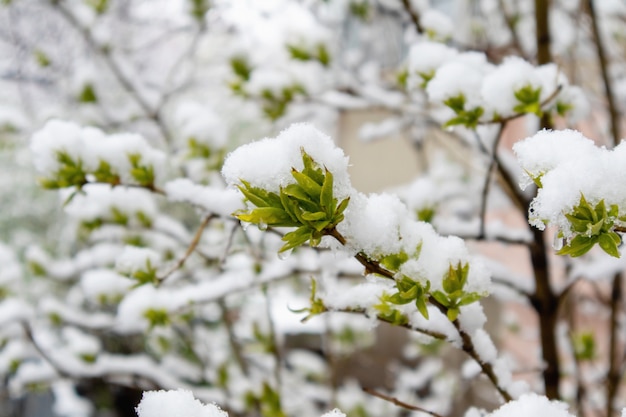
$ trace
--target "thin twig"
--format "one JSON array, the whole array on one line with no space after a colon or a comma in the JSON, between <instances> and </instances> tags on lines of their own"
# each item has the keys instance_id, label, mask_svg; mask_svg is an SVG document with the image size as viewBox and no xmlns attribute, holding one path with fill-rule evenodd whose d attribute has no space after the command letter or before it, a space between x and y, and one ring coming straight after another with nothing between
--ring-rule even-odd
<instances>
[{"instance_id":1,"label":"thin twig","mask_svg":"<svg viewBox=\"0 0 626 417\"><path fill-rule=\"evenodd\" d=\"M416 11L413 8L411 4L410 0L402 0L402 5L403 3L404 8L409 15L414 26L416 30L421 35L424 31L422 26L420 22L420 18Z\"/></svg>"},{"instance_id":2,"label":"thin twig","mask_svg":"<svg viewBox=\"0 0 626 417\"><path fill-rule=\"evenodd\" d=\"M520 56L527 59L526 55L523 48L518 35L516 26L517 22L516 16L510 16L506 9L505 5L503 0L499 0L499 7L502 11L502 15L509 30L511 34L513 46L517 51ZM512 4L516 4L514 1Z\"/></svg>"},{"instance_id":3,"label":"thin twig","mask_svg":"<svg viewBox=\"0 0 626 417\"><path fill-rule=\"evenodd\" d=\"M362 388L364 392L384 400L398 406L409 410L422 412L430 415L434 417L443 417L442 415L415 405L412 405L402 401L394 397L389 396L373 389L374 388Z\"/></svg>"},{"instance_id":4,"label":"thin twig","mask_svg":"<svg viewBox=\"0 0 626 417\"><path fill-rule=\"evenodd\" d=\"M282 358L282 353L279 344L278 336L275 323L272 314L268 283L264 283L261 287L266 299L266 307L265 312L268 320L269 328L269 335L271 339L271 352L273 355L275 360L274 369L274 376L276 384L276 391L280 394L282 390L282 378L281 365L283 361Z\"/></svg>"},{"instance_id":5,"label":"thin twig","mask_svg":"<svg viewBox=\"0 0 626 417\"><path fill-rule=\"evenodd\" d=\"M159 112L159 108L153 109L130 79L122 70L113 57L109 48L99 45L90 30L82 25L73 14L58 2L50 2L55 9L59 12L74 29L79 32L89 47L91 49L100 56L115 78L125 90L136 102L147 118L151 119L156 125L167 144L171 142L171 136Z\"/></svg>"},{"instance_id":6,"label":"thin twig","mask_svg":"<svg viewBox=\"0 0 626 417\"><path fill-rule=\"evenodd\" d=\"M587 0L587 10L591 20L592 25L593 39L595 45L603 82L610 118L610 128L614 147L620 140L619 124L620 114L615 100L613 88L609 72L609 63L601 36L598 20L595 9L594 0Z\"/></svg>"},{"instance_id":7,"label":"thin twig","mask_svg":"<svg viewBox=\"0 0 626 417\"><path fill-rule=\"evenodd\" d=\"M173 267L164 274L158 278L158 285L162 284L168 277L178 270L183 267L188 258L192 255L200 241L203 233L205 229L211 221L215 218L215 214L208 214L203 220L196 232L184 255L179 259Z\"/></svg>"},{"instance_id":8,"label":"thin twig","mask_svg":"<svg viewBox=\"0 0 626 417\"><path fill-rule=\"evenodd\" d=\"M486 172L482 191L480 208L479 219L479 240L485 237L487 202L489 194L492 174L497 162L496 158L497 150L503 134L503 132L506 126L506 122L499 124L499 129L491 151L489 164Z\"/></svg>"},{"instance_id":9,"label":"thin twig","mask_svg":"<svg viewBox=\"0 0 626 417\"><path fill-rule=\"evenodd\" d=\"M218 306L220 307L222 320L225 325L227 332L230 347L234 354L235 360L237 363L244 376L249 376L249 371L248 364L244 358L242 349L236 337L234 330L234 322L225 302L224 298L220 298L217 302Z\"/></svg>"},{"instance_id":10,"label":"thin twig","mask_svg":"<svg viewBox=\"0 0 626 417\"><path fill-rule=\"evenodd\" d=\"M62 365L55 359L50 356L40 345L37 341L32 331L30 324L26 321L22 321L21 323L24 330L26 336L33 346L45 361L51 365L54 369L58 375L64 378L70 378L73 376L66 371Z\"/></svg>"},{"instance_id":11,"label":"thin twig","mask_svg":"<svg viewBox=\"0 0 626 417\"><path fill-rule=\"evenodd\" d=\"M376 318L379 321L394 325L394 326L406 328L406 329L420 333L433 338L439 340L447 341L449 338L446 334L439 332L427 329L416 327L408 323L402 324L395 323L381 315L377 315ZM339 309L331 308L327 308L326 311L329 312L336 312L354 314L363 315L367 315L368 313L365 309L357 308L343 308ZM309 319L306 316L304 320Z\"/></svg>"},{"instance_id":12,"label":"thin twig","mask_svg":"<svg viewBox=\"0 0 626 417\"><path fill-rule=\"evenodd\" d=\"M478 122L478 125L489 125L494 123L498 123L503 124L508 122L522 117L527 115L527 113L517 113L507 117L499 117L492 120L482 121ZM562 90L564 85L559 84L551 94L539 103L541 109L548 104L557 97Z\"/></svg>"},{"instance_id":13,"label":"thin twig","mask_svg":"<svg viewBox=\"0 0 626 417\"><path fill-rule=\"evenodd\" d=\"M550 1L546 0L535 0L535 14L536 36L537 64L542 65L552 62L552 56L550 48L551 46L550 23L549 19L550 7Z\"/></svg>"},{"instance_id":14,"label":"thin twig","mask_svg":"<svg viewBox=\"0 0 626 417\"><path fill-rule=\"evenodd\" d=\"M470 335L464 331L458 319L455 319L452 323L456 329L461 338L462 346L462 350L475 360L481 368L482 372L491 382L495 388L501 395L506 402L510 401L513 397L504 387L500 386L498 379L491 364L482 360L482 359L476 350ZM354 256L365 268L366 273L374 273L389 279L394 279L394 273L383 268L378 262L371 260L361 253ZM336 239L344 246L347 242L345 237L334 228L325 232ZM446 316L448 309L431 296L428 300L430 304L434 305Z\"/></svg>"},{"instance_id":15,"label":"thin twig","mask_svg":"<svg viewBox=\"0 0 626 417\"><path fill-rule=\"evenodd\" d=\"M623 279L620 273L616 273L613 278L611 292L610 304L609 351L609 367L607 375L606 394L606 416L609 417L614 413L613 406L620 384L622 374L618 358L618 312L620 308L621 302ZM619 119L620 117L618 108L615 102L613 88L609 72L608 73L609 64L603 42L601 36L598 19L595 8L594 0L587 0L587 7L592 26L593 40L595 45L604 87L608 108L610 120L610 127L613 145L616 146L620 139Z\"/></svg>"},{"instance_id":16,"label":"thin twig","mask_svg":"<svg viewBox=\"0 0 626 417\"><path fill-rule=\"evenodd\" d=\"M610 417L614 410L613 406L620 384L622 374L618 356L618 345L619 341L618 322L619 311L621 307L621 302L623 281L621 273L616 273L613 277L611 289L610 308L610 314L609 359L609 369L607 375L607 392L606 397L607 403L606 416Z\"/></svg>"}]
</instances>

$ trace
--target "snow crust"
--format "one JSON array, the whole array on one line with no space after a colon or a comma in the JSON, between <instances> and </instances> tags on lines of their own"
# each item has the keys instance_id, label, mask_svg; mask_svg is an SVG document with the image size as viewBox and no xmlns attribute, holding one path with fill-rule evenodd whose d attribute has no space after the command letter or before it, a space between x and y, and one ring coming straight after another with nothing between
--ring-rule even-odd
<instances>
[{"instance_id":1,"label":"snow crust","mask_svg":"<svg viewBox=\"0 0 626 417\"><path fill-rule=\"evenodd\" d=\"M59 152L67 154L75 164L80 164L88 173L97 170L102 161L108 163L124 184L137 184L136 180L131 173L132 167L130 157L136 155L140 157L140 165L145 166L152 166L157 182L163 176L166 157L163 152L152 147L140 134L123 133L108 135L96 128L90 127L82 127L75 123L56 119L52 119L33 135L30 147L36 169L46 177L54 177L61 166L58 157Z\"/></svg>"},{"instance_id":2,"label":"snow crust","mask_svg":"<svg viewBox=\"0 0 626 417\"><path fill-rule=\"evenodd\" d=\"M138 417L159 417L168 416L201 417L228 417L227 413L214 404L205 404L194 398L191 391L179 389L167 391L164 390L144 392L142 399L136 409Z\"/></svg>"},{"instance_id":3,"label":"snow crust","mask_svg":"<svg viewBox=\"0 0 626 417\"><path fill-rule=\"evenodd\" d=\"M252 186L263 188L269 191L278 192L280 188L295 182L291 174L291 169L303 170L301 149L303 150L317 162L333 173L335 195L341 198L350 194L351 187L347 171L348 159L340 148L336 148L331 138L310 125L302 123L292 125L283 131L274 139L266 138L240 147L229 154L222 168L222 174L229 185L239 184L241 179L248 181Z\"/></svg>"},{"instance_id":4,"label":"snow crust","mask_svg":"<svg viewBox=\"0 0 626 417\"><path fill-rule=\"evenodd\" d=\"M622 142L612 150L595 146L593 142L576 131L565 130L561 131L542 131L516 144L513 148L525 173L520 181L523 188L533 180L529 178L538 178L542 185L531 205L530 222L541 230L548 223L556 225L566 238L571 235L568 221L564 215L578 205L582 194L589 203L594 205L604 200L607 208L614 204L621 208L626 206L626 195L621 188L614 185L626 182L626 144Z\"/></svg>"},{"instance_id":5,"label":"snow crust","mask_svg":"<svg viewBox=\"0 0 626 417\"><path fill-rule=\"evenodd\" d=\"M179 178L166 183L164 187L167 196L170 201L181 202L187 202L207 211L225 217L229 217L236 211L244 208L244 206L241 194L235 190L219 188L216 186L206 186L197 184L186 178Z\"/></svg>"},{"instance_id":6,"label":"snow crust","mask_svg":"<svg viewBox=\"0 0 626 417\"><path fill-rule=\"evenodd\" d=\"M565 417L575 417L567 411L568 406L564 402L550 401L547 397L532 393L522 395L519 399L507 403L488 415L488 417L517 417L538 416Z\"/></svg>"}]
</instances>

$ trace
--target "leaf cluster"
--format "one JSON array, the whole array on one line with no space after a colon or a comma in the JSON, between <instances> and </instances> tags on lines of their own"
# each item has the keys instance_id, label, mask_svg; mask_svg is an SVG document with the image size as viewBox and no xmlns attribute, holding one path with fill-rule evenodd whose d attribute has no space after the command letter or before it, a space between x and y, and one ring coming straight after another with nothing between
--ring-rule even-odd
<instances>
[{"instance_id":1,"label":"leaf cluster","mask_svg":"<svg viewBox=\"0 0 626 417\"><path fill-rule=\"evenodd\" d=\"M295 60L306 61L310 61L314 60L320 62L323 66L327 67L330 65L331 57L329 52L325 45L319 42L312 51L305 48L297 45L291 44L285 45L289 53L291 58Z\"/></svg>"},{"instance_id":2,"label":"leaf cluster","mask_svg":"<svg viewBox=\"0 0 626 417\"><path fill-rule=\"evenodd\" d=\"M325 306L323 301L317 295L317 282L312 278L311 291L309 302L309 307L307 308L296 310L291 310L296 313L308 312L307 316L300 321L304 322L308 321L310 318L328 311L327 307Z\"/></svg>"},{"instance_id":3,"label":"leaf cluster","mask_svg":"<svg viewBox=\"0 0 626 417\"><path fill-rule=\"evenodd\" d=\"M138 185L150 188L154 186L155 177L154 168L151 164L142 164L142 155L138 153L128 154L127 156L131 165L130 175L138 184Z\"/></svg>"},{"instance_id":4,"label":"leaf cluster","mask_svg":"<svg viewBox=\"0 0 626 417\"><path fill-rule=\"evenodd\" d=\"M476 302L483 297L483 294L472 292L466 292L464 288L467 282L469 271L469 264L462 264L459 262L456 266L450 265L447 273L442 282L443 291L439 290L432 292L432 296L441 306L445 307L447 316L450 321L454 321L460 312L460 307L466 305Z\"/></svg>"},{"instance_id":5,"label":"leaf cluster","mask_svg":"<svg viewBox=\"0 0 626 417\"><path fill-rule=\"evenodd\" d=\"M264 89L261 93L262 105L262 109L265 115L271 120L276 120L283 116L285 113L289 104L293 101L296 96L306 96L307 92L303 86L297 83L285 87L283 87L279 93L274 92L268 89Z\"/></svg>"},{"instance_id":6,"label":"leaf cluster","mask_svg":"<svg viewBox=\"0 0 626 417\"><path fill-rule=\"evenodd\" d=\"M466 109L466 100L465 95L461 94L455 97L452 97L444 101L444 104L455 112L455 116L449 120L444 124L444 127L448 127L456 125L462 125L471 129L475 128L484 112L483 108L479 106L471 109Z\"/></svg>"},{"instance_id":7,"label":"leaf cluster","mask_svg":"<svg viewBox=\"0 0 626 417\"><path fill-rule=\"evenodd\" d=\"M241 180L240 190L248 201L257 208L236 213L234 214L239 220L257 225L261 228L272 227L295 227L296 229L285 234L282 239L285 243L279 252L285 252L303 244L308 241L311 246L318 246L323 236L327 234L337 226L344 218L344 212L348 205L349 197L339 202L334 195L333 186L334 181L332 173L325 168L323 169L302 149L303 170L299 171L293 168L291 174L296 182L280 188L279 193L267 191L261 188L252 186L248 182Z\"/></svg>"},{"instance_id":8,"label":"leaf cluster","mask_svg":"<svg viewBox=\"0 0 626 417\"><path fill-rule=\"evenodd\" d=\"M572 343L575 357L580 361L590 361L596 358L597 351L595 338L593 333L589 332L580 332L572 335Z\"/></svg>"},{"instance_id":9,"label":"leaf cluster","mask_svg":"<svg viewBox=\"0 0 626 417\"><path fill-rule=\"evenodd\" d=\"M414 303L417 309L424 318L428 319L429 317L427 307L427 303L429 296L430 282L423 284L406 276L402 276L402 278L396 280L396 287L398 291L393 294L384 294L381 298L382 303L389 303L399 305Z\"/></svg>"},{"instance_id":10,"label":"leaf cluster","mask_svg":"<svg viewBox=\"0 0 626 417\"><path fill-rule=\"evenodd\" d=\"M286 415L282 408L280 394L275 390L265 381L263 384L262 392L258 395L250 391L246 394L245 403L247 411L259 410L262 417L286 417Z\"/></svg>"},{"instance_id":11,"label":"leaf cluster","mask_svg":"<svg viewBox=\"0 0 626 417\"><path fill-rule=\"evenodd\" d=\"M596 243L608 254L616 258L620 257L618 246L621 242L621 238L613 229L616 220L624 221L626 219L619 216L619 209L617 205L612 205L608 209L603 199L593 207L585 198L582 194L579 203L570 213L564 214L570 224L570 230L576 235L557 253L561 255L569 255L573 257L578 257L588 252Z\"/></svg>"},{"instance_id":12,"label":"leaf cluster","mask_svg":"<svg viewBox=\"0 0 626 417\"><path fill-rule=\"evenodd\" d=\"M214 149L207 145L199 141L194 136L187 139L187 153L186 157L190 159L198 158L206 161L206 170L218 170L223 164L225 153L224 149Z\"/></svg>"},{"instance_id":13,"label":"leaf cluster","mask_svg":"<svg viewBox=\"0 0 626 417\"><path fill-rule=\"evenodd\" d=\"M170 323L170 319L167 310L163 309L147 309L143 314L144 318L148 320L149 328L152 329L155 327L168 325Z\"/></svg>"},{"instance_id":14,"label":"leaf cluster","mask_svg":"<svg viewBox=\"0 0 626 417\"><path fill-rule=\"evenodd\" d=\"M55 155L59 165L58 169L51 178L44 178L40 179L40 185L46 189L54 189L65 188L75 186L79 188L87 183L87 173L80 159L74 160L65 150L58 150Z\"/></svg>"},{"instance_id":15,"label":"leaf cluster","mask_svg":"<svg viewBox=\"0 0 626 417\"><path fill-rule=\"evenodd\" d=\"M541 87L534 88L530 85L527 85L513 92L518 103L513 109L516 113L523 114L528 114L526 113L534 114L540 117L543 115L540 98L541 94Z\"/></svg>"}]
</instances>

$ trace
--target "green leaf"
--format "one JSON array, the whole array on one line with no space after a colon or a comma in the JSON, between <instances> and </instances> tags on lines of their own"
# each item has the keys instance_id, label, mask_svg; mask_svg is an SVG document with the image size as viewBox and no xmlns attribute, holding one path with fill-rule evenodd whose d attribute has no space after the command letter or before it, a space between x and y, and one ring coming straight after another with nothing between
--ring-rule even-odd
<instances>
[{"instance_id":1,"label":"green leaf","mask_svg":"<svg viewBox=\"0 0 626 417\"><path fill-rule=\"evenodd\" d=\"M280 198L278 198L280 204L276 204L276 199L270 198L270 193L262 189L257 187L253 187L247 182L243 180L239 181L243 184L238 186L238 188L242 193L247 200L257 207L274 207L278 208L282 206L280 202Z\"/></svg>"},{"instance_id":2,"label":"green leaf","mask_svg":"<svg viewBox=\"0 0 626 417\"><path fill-rule=\"evenodd\" d=\"M409 74L408 69L404 68L398 72L396 76L396 80L398 85L404 89L406 89L408 85L408 80Z\"/></svg>"},{"instance_id":3,"label":"green leaf","mask_svg":"<svg viewBox=\"0 0 626 417\"><path fill-rule=\"evenodd\" d=\"M401 266L403 264L408 261L409 257L404 251L399 252L401 253L387 255L380 260L380 264L387 269L391 271L397 271Z\"/></svg>"},{"instance_id":4,"label":"green leaf","mask_svg":"<svg viewBox=\"0 0 626 417\"><path fill-rule=\"evenodd\" d=\"M98 100L97 95L96 93L93 85L89 83L85 85L81 91L78 96L78 101L82 103L96 103Z\"/></svg>"},{"instance_id":5,"label":"green leaf","mask_svg":"<svg viewBox=\"0 0 626 417\"><path fill-rule=\"evenodd\" d=\"M302 188L305 192L310 197L314 200L318 201L320 199L321 191L322 187L315 181L310 177L292 168L292 175L296 181Z\"/></svg>"},{"instance_id":6,"label":"green leaf","mask_svg":"<svg viewBox=\"0 0 626 417\"><path fill-rule=\"evenodd\" d=\"M447 317L450 321L452 321L456 320L460 312L461 311L457 308L449 308L446 313Z\"/></svg>"},{"instance_id":7,"label":"green leaf","mask_svg":"<svg viewBox=\"0 0 626 417\"><path fill-rule=\"evenodd\" d=\"M388 301L394 304L399 305L407 304L413 301L413 298L406 298L400 293L396 293L394 294L393 294L388 297Z\"/></svg>"},{"instance_id":8,"label":"green leaf","mask_svg":"<svg viewBox=\"0 0 626 417\"><path fill-rule=\"evenodd\" d=\"M327 170L325 170L324 180L322 186L320 196L320 204L330 218L332 216L335 209L334 205L336 205L336 199L333 198L333 176L331 172Z\"/></svg>"},{"instance_id":9,"label":"green leaf","mask_svg":"<svg viewBox=\"0 0 626 417\"><path fill-rule=\"evenodd\" d=\"M322 65L326 67L329 66L329 65L331 61L331 57L325 45L323 44L318 44L316 48L317 55L317 59Z\"/></svg>"},{"instance_id":10,"label":"green leaf","mask_svg":"<svg viewBox=\"0 0 626 417\"><path fill-rule=\"evenodd\" d=\"M128 215L120 210L116 207L112 206L110 210L111 210L111 212L113 223L120 225L127 225L129 220Z\"/></svg>"},{"instance_id":11,"label":"green leaf","mask_svg":"<svg viewBox=\"0 0 626 417\"><path fill-rule=\"evenodd\" d=\"M104 160L100 160L98 167L93 173L94 176L97 182L108 183L113 185L117 185L121 182L118 174L114 172L113 168L111 166L108 162Z\"/></svg>"},{"instance_id":12,"label":"green leaf","mask_svg":"<svg viewBox=\"0 0 626 417\"><path fill-rule=\"evenodd\" d=\"M309 155L305 152L304 148L301 148L302 159L304 167L302 173L307 176L314 180L317 184L322 185L325 179L324 174L322 170Z\"/></svg>"},{"instance_id":13,"label":"green leaf","mask_svg":"<svg viewBox=\"0 0 626 417\"><path fill-rule=\"evenodd\" d=\"M242 221L260 225L279 227L294 227L299 226L299 223L295 222L285 210L273 207L261 207L250 211L252 212L239 214L236 217Z\"/></svg>"},{"instance_id":14,"label":"green leaf","mask_svg":"<svg viewBox=\"0 0 626 417\"><path fill-rule=\"evenodd\" d=\"M458 306L463 306L468 305L475 302L479 300L483 297L483 295L478 293L471 293L461 296L459 301L458 302Z\"/></svg>"},{"instance_id":15,"label":"green leaf","mask_svg":"<svg viewBox=\"0 0 626 417\"><path fill-rule=\"evenodd\" d=\"M451 304L449 299L447 295L442 292L437 290L438 291L433 291L431 294L435 300L441 304L442 306L447 307Z\"/></svg>"},{"instance_id":16,"label":"green leaf","mask_svg":"<svg viewBox=\"0 0 626 417\"><path fill-rule=\"evenodd\" d=\"M427 319L429 318L429 315L426 303L424 299L424 298L421 297L416 299L415 304L417 309L424 318Z\"/></svg>"},{"instance_id":17,"label":"green leaf","mask_svg":"<svg viewBox=\"0 0 626 417\"><path fill-rule=\"evenodd\" d=\"M305 49L297 46L295 45L291 45L287 44L286 47L292 59L303 61L308 61L312 59L312 55Z\"/></svg>"},{"instance_id":18,"label":"green leaf","mask_svg":"<svg viewBox=\"0 0 626 417\"><path fill-rule=\"evenodd\" d=\"M311 222L321 220L326 218L326 213L322 212L317 212L313 213L309 212L305 212L302 214L302 218L306 220Z\"/></svg>"},{"instance_id":19,"label":"green leaf","mask_svg":"<svg viewBox=\"0 0 626 417\"><path fill-rule=\"evenodd\" d=\"M572 104L559 101L557 101L556 105L556 109L557 113L561 116L565 116L570 110L574 109L574 106Z\"/></svg>"},{"instance_id":20,"label":"green leaf","mask_svg":"<svg viewBox=\"0 0 626 417\"><path fill-rule=\"evenodd\" d=\"M465 97L463 94L458 95L460 96L452 97L447 99L443 102L446 106L450 108L456 113L460 113L464 111L465 103L466 102Z\"/></svg>"},{"instance_id":21,"label":"green leaf","mask_svg":"<svg viewBox=\"0 0 626 417\"><path fill-rule=\"evenodd\" d=\"M167 310L163 309L147 309L143 314L144 318L148 319L149 325L151 329L158 326L164 326L170 323L170 319Z\"/></svg>"},{"instance_id":22,"label":"green leaf","mask_svg":"<svg viewBox=\"0 0 626 417\"><path fill-rule=\"evenodd\" d=\"M347 198L341 201L335 212L335 216L341 215L344 212L348 205L350 200L350 197Z\"/></svg>"},{"instance_id":23,"label":"green leaf","mask_svg":"<svg viewBox=\"0 0 626 417\"><path fill-rule=\"evenodd\" d=\"M51 61L47 55L41 50L37 48L34 52L34 55L38 65L43 68L47 67L51 65Z\"/></svg>"},{"instance_id":24,"label":"green leaf","mask_svg":"<svg viewBox=\"0 0 626 417\"><path fill-rule=\"evenodd\" d=\"M565 246L561 250L556 253L562 255L568 255L572 257L577 257L581 256L589 251L595 244L598 240L598 236L591 236L577 235Z\"/></svg>"},{"instance_id":25,"label":"green leaf","mask_svg":"<svg viewBox=\"0 0 626 417\"><path fill-rule=\"evenodd\" d=\"M572 339L574 351L576 358L581 361L587 361L595 359L596 355L596 346L594 334L590 332L584 332L572 335Z\"/></svg>"},{"instance_id":26,"label":"green leaf","mask_svg":"<svg viewBox=\"0 0 626 417\"><path fill-rule=\"evenodd\" d=\"M418 220L424 222L431 223L436 213L435 209L431 207L426 207L421 209L417 210L416 214Z\"/></svg>"},{"instance_id":27,"label":"green leaf","mask_svg":"<svg viewBox=\"0 0 626 417\"><path fill-rule=\"evenodd\" d=\"M304 190L302 187L297 184L290 184L284 187L282 191L287 195L294 198L299 200L301 204L303 203L307 204L307 209L311 209L316 207L316 204L311 198Z\"/></svg>"},{"instance_id":28,"label":"green leaf","mask_svg":"<svg viewBox=\"0 0 626 417\"><path fill-rule=\"evenodd\" d=\"M617 234L613 232L608 232L610 233L605 233L599 236L598 241L600 247L608 254L619 259L620 255L618 248L618 245L621 240Z\"/></svg>"},{"instance_id":29,"label":"green leaf","mask_svg":"<svg viewBox=\"0 0 626 417\"><path fill-rule=\"evenodd\" d=\"M310 239L311 232L309 226L300 226L295 230L291 232L286 233L281 239L286 242L281 248L278 253L281 253L290 250L299 246L303 244Z\"/></svg>"},{"instance_id":30,"label":"green leaf","mask_svg":"<svg viewBox=\"0 0 626 417\"><path fill-rule=\"evenodd\" d=\"M230 63L231 68L234 73L243 80L248 81L252 72L252 68L245 57L239 56L231 58Z\"/></svg>"}]
</instances>

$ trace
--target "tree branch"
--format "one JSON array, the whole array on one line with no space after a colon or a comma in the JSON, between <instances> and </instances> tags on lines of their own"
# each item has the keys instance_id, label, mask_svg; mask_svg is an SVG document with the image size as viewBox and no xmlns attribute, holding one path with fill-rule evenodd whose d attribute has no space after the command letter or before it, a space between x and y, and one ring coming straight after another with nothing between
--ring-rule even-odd
<instances>
[{"instance_id":1,"label":"tree branch","mask_svg":"<svg viewBox=\"0 0 626 417\"><path fill-rule=\"evenodd\" d=\"M620 139L619 124L620 115L615 100L613 88L608 70L609 64L604 46L602 42L597 15L596 14L594 4L594 0L587 0L587 7L592 25L593 40L595 44L603 82L606 97L607 101L610 119L610 127L613 144L614 146L618 144Z\"/></svg>"},{"instance_id":2,"label":"tree branch","mask_svg":"<svg viewBox=\"0 0 626 417\"><path fill-rule=\"evenodd\" d=\"M470 335L464 331L458 319L455 319L452 323L456 329L461 338L462 344L462 350L464 351L478 363L482 371L492 383L496 389L502 396L505 401L512 401L512 395L508 393L504 387L500 386L498 379L494 372L493 367L490 363L484 362L476 350ZM390 279L394 279L394 273L383 268L378 262L368 259L364 254L360 253L354 256L365 268L367 273L374 273ZM333 228L326 233L339 241L343 245L347 244L346 238ZM430 296L428 300L431 304L438 308L443 314L447 316L447 308L437 301L434 297ZM409 325L403 327L412 328Z\"/></svg>"},{"instance_id":3,"label":"tree branch","mask_svg":"<svg viewBox=\"0 0 626 417\"><path fill-rule=\"evenodd\" d=\"M126 92L130 95L140 108L148 119L152 120L156 125L166 143L171 143L171 136L163 121L158 109L153 109L130 79L122 70L113 57L109 48L99 45L93 36L90 30L86 28L78 21L74 15L57 1L51 2L53 6L75 30L79 32L91 50L100 56L107 67Z\"/></svg>"},{"instance_id":4,"label":"tree branch","mask_svg":"<svg viewBox=\"0 0 626 417\"><path fill-rule=\"evenodd\" d=\"M186 251L182 257L178 260L174 266L163 275L158 278L158 285L162 284L165 280L175 272L184 266L187 260L192 254L195 250L199 243L203 233L206 228L212 219L216 218L214 214L209 214L203 219Z\"/></svg>"},{"instance_id":5,"label":"tree branch","mask_svg":"<svg viewBox=\"0 0 626 417\"><path fill-rule=\"evenodd\" d=\"M402 3L406 12L408 13L415 28L418 33L418 34L422 34L424 32L423 27L422 27L420 22L420 18L416 11L413 8L410 2L410 0L402 0Z\"/></svg>"},{"instance_id":6,"label":"tree branch","mask_svg":"<svg viewBox=\"0 0 626 417\"><path fill-rule=\"evenodd\" d=\"M415 405L411 405L398 399L379 392L371 388L362 388L364 392L384 400L398 406L409 410L422 412L430 415L434 417L443 417L442 415Z\"/></svg>"}]
</instances>

